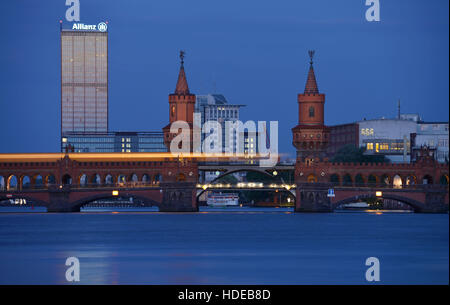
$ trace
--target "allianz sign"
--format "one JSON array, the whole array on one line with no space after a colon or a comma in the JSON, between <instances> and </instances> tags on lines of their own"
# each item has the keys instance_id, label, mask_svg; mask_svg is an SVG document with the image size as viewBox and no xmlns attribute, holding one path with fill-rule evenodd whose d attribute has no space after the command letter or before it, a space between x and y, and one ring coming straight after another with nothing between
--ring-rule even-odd
<instances>
[{"instance_id":1,"label":"allianz sign","mask_svg":"<svg viewBox=\"0 0 450 305\"><path fill-rule=\"evenodd\" d=\"M81 23L74 23L72 27L72 30L97 30L101 32L105 32L107 29L107 25L105 22L101 22L97 25L88 25Z\"/></svg>"}]
</instances>

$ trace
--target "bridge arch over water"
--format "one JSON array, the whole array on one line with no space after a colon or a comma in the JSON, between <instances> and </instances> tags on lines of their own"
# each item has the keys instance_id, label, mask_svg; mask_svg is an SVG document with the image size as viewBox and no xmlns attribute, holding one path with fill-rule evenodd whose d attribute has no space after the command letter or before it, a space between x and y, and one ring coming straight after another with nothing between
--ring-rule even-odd
<instances>
[{"instance_id":1,"label":"bridge arch over water","mask_svg":"<svg viewBox=\"0 0 450 305\"><path fill-rule=\"evenodd\" d=\"M422 203L414 199L399 195L391 194L388 193L386 194L383 193L383 196L379 199L385 199L394 200L405 204L409 206L416 212L421 212L425 210L425 205ZM333 204L333 210L342 205L357 202L361 200L366 200L376 197L372 194L360 194L362 195L357 195L345 198L334 203Z\"/></svg>"}]
</instances>

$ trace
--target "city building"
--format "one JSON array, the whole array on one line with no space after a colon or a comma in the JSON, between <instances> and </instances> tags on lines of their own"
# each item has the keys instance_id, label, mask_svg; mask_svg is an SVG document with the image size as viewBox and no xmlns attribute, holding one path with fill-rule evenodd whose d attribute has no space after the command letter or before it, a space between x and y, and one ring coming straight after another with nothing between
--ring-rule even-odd
<instances>
[{"instance_id":1,"label":"city building","mask_svg":"<svg viewBox=\"0 0 450 305\"><path fill-rule=\"evenodd\" d=\"M61 133L62 137L66 132L108 132L108 34L106 27L98 27L102 30L74 30L63 29L61 24L60 36L61 40Z\"/></svg>"},{"instance_id":2,"label":"city building","mask_svg":"<svg viewBox=\"0 0 450 305\"><path fill-rule=\"evenodd\" d=\"M437 161L441 163L447 163L449 160L449 122L423 122L419 121L417 125L417 131L411 135L411 157L412 161L416 160L421 149L421 147L426 146L429 150L434 152L434 156Z\"/></svg>"},{"instance_id":3,"label":"city building","mask_svg":"<svg viewBox=\"0 0 450 305\"><path fill-rule=\"evenodd\" d=\"M227 144L226 139L226 127L225 129L226 122L235 122L239 120L239 109L246 105L230 104L222 94L208 94L206 95L198 95L196 99L195 110L196 113L200 113L201 117L201 126L208 121L216 121L220 123L221 127L221 135L222 151L224 152L237 153L237 137L236 133L229 135L230 149L225 148ZM202 133L201 137L202 141L209 135Z\"/></svg>"},{"instance_id":4,"label":"city building","mask_svg":"<svg viewBox=\"0 0 450 305\"><path fill-rule=\"evenodd\" d=\"M329 142L327 152L330 158L331 158L343 147L348 145L352 145L354 147L359 147L359 125L356 123L347 123L349 124L344 124L329 126L330 134Z\"/></svg>"},{"instance_id":5,"label":"city building","mask_svg":"<svg viewBox=\"0 0 450 305\"><path fill-rule=\"evenodd\" d=\"M366 148L366 154L384 155L387 158L394 163L410 163L410 135L416 131L417 127L417 122L413 120L399 118L393 119L380 118L382 119L365 120L357 122L359 129L359 146Z\"/></svg>"},{"instance_id":6,"label":"city building","mask_svg":"<svg viewBox=\"0 0 450 305\"><path fill-rule=\"evenodd\" d=\"M102 133L98 132L92 133L86 133L66 132L62 138L61 147L62 152L70 151L77 152L166 152L167 150L164 144L163 132L108 132Z\"/></svg>"}]
</instances>

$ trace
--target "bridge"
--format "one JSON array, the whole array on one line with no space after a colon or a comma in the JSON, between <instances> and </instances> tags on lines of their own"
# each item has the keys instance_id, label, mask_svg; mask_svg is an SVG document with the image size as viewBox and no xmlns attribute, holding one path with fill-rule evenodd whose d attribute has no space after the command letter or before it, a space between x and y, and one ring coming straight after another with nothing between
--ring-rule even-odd
<instances>
[{"instance_id":1,"label":"bridge","mask_svg":"<svg viewBox=\"0 0 450 305\"><path fill-rule=\"evenodd\" d=\"M45 206L49 212L77 212L83 206L96 200L123 197L131 197L159 207L159 211L176 212L198 211L198 198L204 191L239 191L243 190L288 192L295 201L296 212L332 212L338 205L374 197L399 201L409 205L417 212L427 212L444 213L448 211L448 167L428 160L410 164L360 164L319 162L297 163L295 167L277 166L270 168L258 168L254 166L230 166L225 173L230 174L239 170L264 172L269 176L276 178L274 172L284 170L295 170L295 183L275 182L240 182L235 184L221 183L219 179L206 184L199 182L199 170L204 161L198 156L191 158L175 156L169 153L123 153L91 154L87 153L65 154L0 154L0 201L12 199L25 199L37 205ZM334 197L328 197L328 189L334 189Z\"/></svg>"},{"instance_id":2,"label":"bridge","mask_svg":"<svg viewBox=\"0 0 450 305\"><path fill-rule=\"evenodd\" d=\"M295 165L278 164L270 168L264 168L252 163L256 158L249 160L248 156L216 156L189 152L178 155L167 153L79 153L19 154L0 154L0 200L24 198L45 206L52 212L70 212L79 211L80 207L94 200L109 198L116 196L130 196L153 203L162 211L198 211L197 197L206 190L240 190L244 189L286 191L295 196L295 212L332 212L337 205L374 196L403 202L413 207L416 212L448 212L448 196L449 174L448 164L438 164L431 149L424 147L418 153L417 162L400 164L380 163L334 163L329 161L327 153L331 130L324 124L324 112L325 94L319 92L314 71L312 56L315 52L310 52L311 60L304 93L298 94L298 125L292 128L293 143L297 153ZM186 122L187 126L194 127L195 94L190 93L182 60L175 92L169 95L169 124L163 128L164 142L169 150L171 142L180 135L171 131L171 123L179 121ZM293 181L274 180L274 186L256 183L243 185L221 185L221 178L239 171L256 171L274 179L279 172L288 172ZM199 178L202 171L219 171L218 177L206 185ZM193 129L187 133L192 148L194 141ZM330 189L334 190L335 197L327 197Z\"/></svg>"}]
</instances>

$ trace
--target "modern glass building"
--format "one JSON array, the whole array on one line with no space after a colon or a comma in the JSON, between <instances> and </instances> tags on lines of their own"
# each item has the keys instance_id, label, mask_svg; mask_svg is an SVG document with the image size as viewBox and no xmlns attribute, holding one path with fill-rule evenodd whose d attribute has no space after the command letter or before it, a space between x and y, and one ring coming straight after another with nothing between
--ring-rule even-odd
<instances>
[{"instance_id":1,"label":"modern glass building","mask_svg":"<svg viewBox=\"0 0 450 305\"><path fill-rule=\"evenodd\" d=\"M73 150L73 152L166 152L167 148L164 144L163 132L117 132L95 133L86 133L66 132L62 138L61 145L61 151L64 152Z\"/></svg>"},{"instance_id":2,"label":"modern glass building","mask_svg":"<svg viewBox=\"0 0 450 305\"><path fill-rule=\"evenodd\" d=\"M108 132L108 34L105 29L103 32L94 30L67 30L61 28L61 130L62 136L67 132Z\"/></svg>"}]
</instances>

